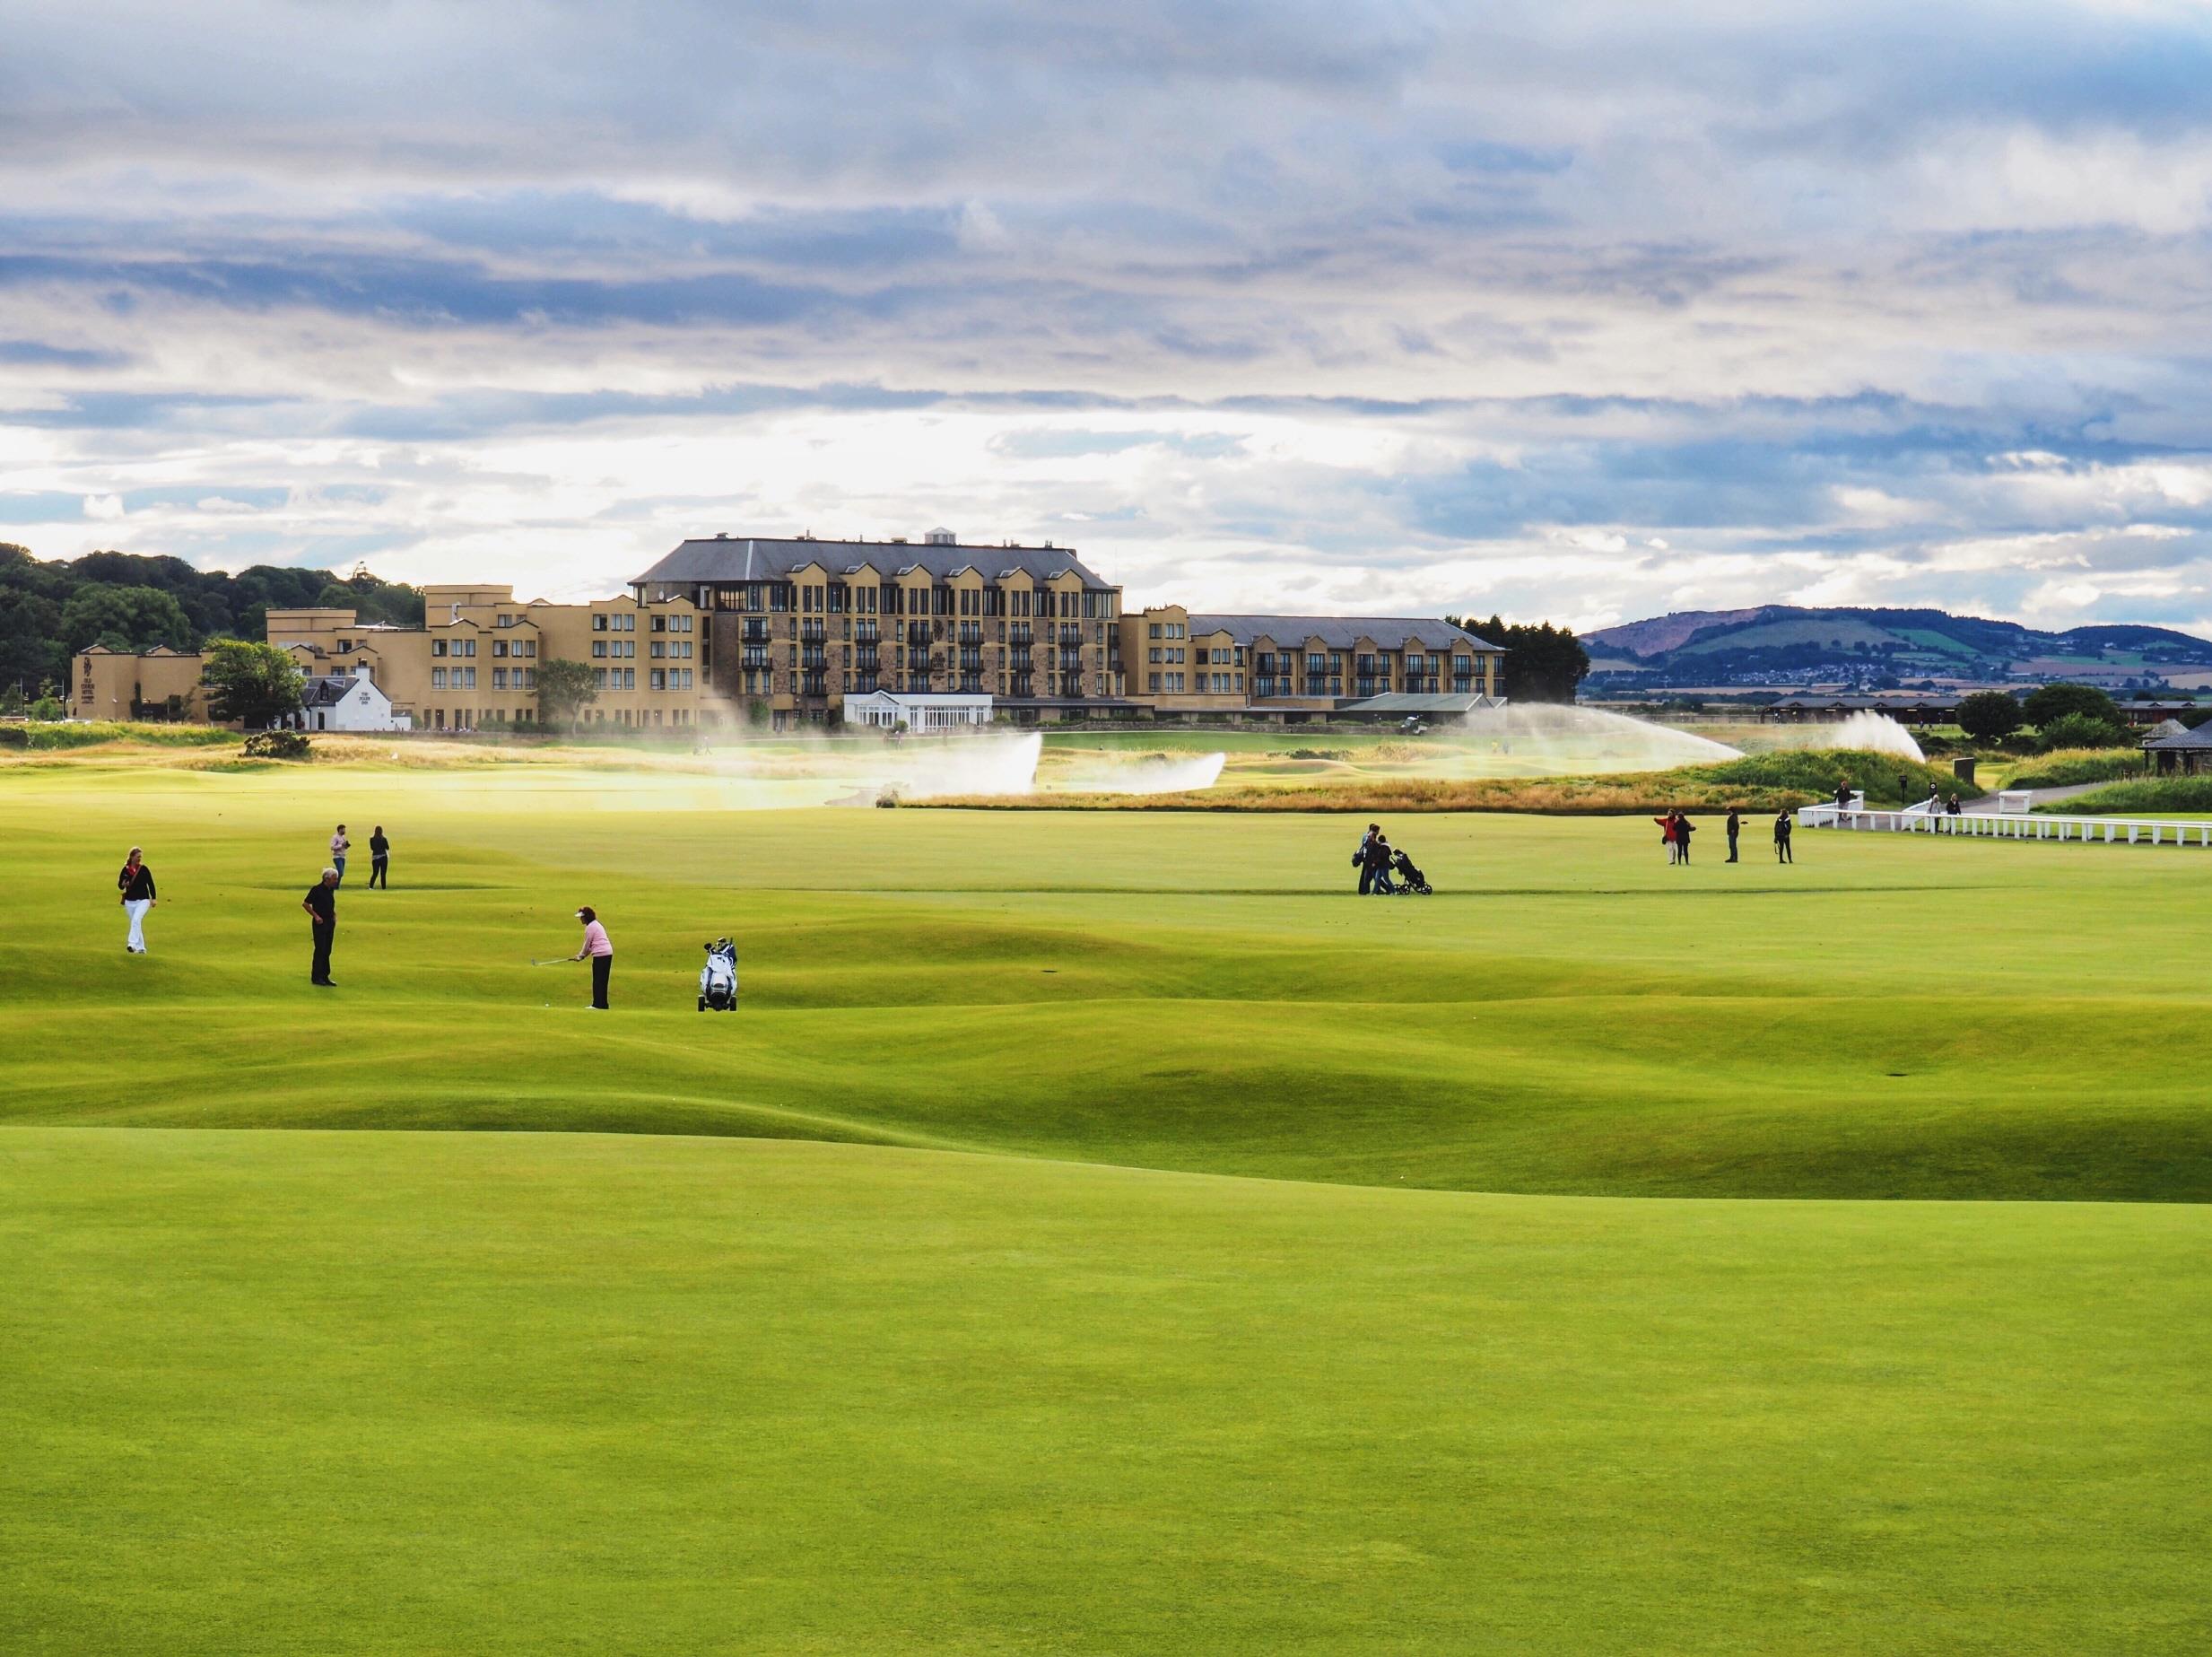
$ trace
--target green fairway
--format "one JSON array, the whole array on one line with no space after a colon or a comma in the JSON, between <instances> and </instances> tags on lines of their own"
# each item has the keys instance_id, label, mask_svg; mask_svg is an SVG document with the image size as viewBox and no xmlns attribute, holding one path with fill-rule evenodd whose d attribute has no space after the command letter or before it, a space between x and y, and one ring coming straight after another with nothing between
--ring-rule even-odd
<instances>
[{"instance_id":1,"label":"green fairway","mask_svg":"<svg viewBox=\"0 0 2212 1657\"><path fill-rule=\"evenodd\" d=\"M1389 822L1438 887L1433 897L1360 901L1347 861L1363 820L1330 815L740 809L710 777L345 766L232 773L48 767L0 773L0 876L12 925L0 1046L0 1650L35 1652L2192 1652L2208 1643L2212 1126L2185 1046L2212 896L2212 854L1804 832L1782 868L1756 823L1732 868L1715 818L1680 871L1642 820L1428 815ZM355 841L331 990L310 989L300 897L341 818ZM614 1011L586 1013L583 968L527 964L573 948L584 902L614 938ZM112 876L138 842L161 884L146 958L126 956ZM701 942L727 930L742 944L743 1011L692 1011ZM393 891L361 890L376 821L395 838Z\"/></svg>"},{"instance_id":2,"label":"green fairway","mask_svg":"<svg viewBox=\"0 0 2212 1657\"><path fill-rule=\"evenodd\" d=\"M1667 1195L2205 1199L2212 1194L2212 1123L2189 1068L2158 1061L2147 1026L2188 1016L2212 896L2212 857L1803 833L1792 868L1755 838L1734 868L1712 819L1688 870L1670 869L1648 823L1431 815L1393 823L1439 889L1430 899L1359 900L1347 865L1358 819L718 810L710 783L546 770L527 775L359 772L15 778L0 796L0 873L16 909L3 1111L7 1120L196 1126L504 1127L788 1135L1076 1157L1184 1170L1492 1190ZM310 990L300 896L341 815L360 841L380 820L396 839L394 890L344 892L335 993ZM581 967L527 964L574 948L579 903L600 909L617 945L616 1018L591 1022ZM162 885L147 958L126 956L111 875L132 842L144 842ZM692 1011L701 942L727 930L741 940L746 1008L727 1019Z\"/></svg>"}]
</instances>

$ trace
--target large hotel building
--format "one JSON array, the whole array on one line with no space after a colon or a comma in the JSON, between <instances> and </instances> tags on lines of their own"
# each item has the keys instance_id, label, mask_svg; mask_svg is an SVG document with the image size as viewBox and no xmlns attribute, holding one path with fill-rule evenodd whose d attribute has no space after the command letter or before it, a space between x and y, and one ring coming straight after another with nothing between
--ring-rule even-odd
<instances>
[{"instance_id":1,"label":"large hotel building","mask_svg":"<svg viewBox=\"0 0 2212 1657\"><path fill-rule=\"evenodd\" d=\"M555 658L588 663L599 694L584 718L627 727L669 728L752 716L780 728L840 720L848 699L957 698L1015 722L1189 716L1276 721L1459 713L1499 698L1502 650L1439 619L1204 614L1170 604L1124 614L1121 593L1067 548L966 545L940 529L918 543L718 536L687 540L631 581L623 596L577 605L517 600L508 586L427 586L422 627L362 624L344 608L270 611L266 631L339 706L345 682L363 676L417 729L483 728L535 723L538 666ZM194 711L195 657L117 655L97 648L77 658L72 710L81 717L117 718L179 697Z\"/></svg>"}]
</instances>

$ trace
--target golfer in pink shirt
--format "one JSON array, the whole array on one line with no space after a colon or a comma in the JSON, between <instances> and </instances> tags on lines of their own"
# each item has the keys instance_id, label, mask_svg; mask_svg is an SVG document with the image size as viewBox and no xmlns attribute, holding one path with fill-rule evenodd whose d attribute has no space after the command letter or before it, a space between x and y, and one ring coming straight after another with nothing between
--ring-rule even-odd
<instances>
[{"instance_id":1,"label":"golfer in pink shirt","mask_svg":"<svg viewBox=\"0 0 2212 1657\"><path fill-rule=\"evenodd\" d=\"M614 952L606 932L591 906L585 906L576 911L576 918L584 927L582 943L574 959L589 959L592 972L592 1010L608 1010L608 989Z\"/></svg>"}]
</instances>

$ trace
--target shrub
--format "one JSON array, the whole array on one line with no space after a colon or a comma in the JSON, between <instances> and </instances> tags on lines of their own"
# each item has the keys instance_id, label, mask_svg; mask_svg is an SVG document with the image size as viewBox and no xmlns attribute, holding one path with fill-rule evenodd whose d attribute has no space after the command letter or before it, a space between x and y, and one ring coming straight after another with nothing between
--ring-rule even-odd
<instances>
[{"instance_id":1,"label":"shrub","mask_svg":"<svg viewBox=\"0 0 2212 1657\"><path fill-rule=\"evenodd\" d=\"M1982 743L1997 743L2012 735L2025 720L2019 702L2002 691L1983 691L1972 693L1961 701L1957 711L1957 722L1964 734Z\"/></svg>"},{"instance_id":2,"label":"shrub","mask_svg":"<svg viewBox=\"0 0 2212 1657\"><path fill-rule=\"evenodd\" d=\"M2093 686L2059 682L2042 686L2025 698L2022 707L2026 721L2040 728L2071 714L2117 725L2122 724L2119 706L2108 693Z\"/></svg>"},{"instance_id":3,"label":"shrub","mask_svg":"<svg viewBox=\"0 0 2212 1657\"><path fill-rule=\"evenodd\" d=\"M2044 753L2072 749L2113 749L2133 746L2136 739L2126 727L2115 721L2077 713L2067 713L2039 724L2038 743Z\"/></svg>"},{"instance_id":4,"label":"shrub","mask_svg":"<svg viewBox=\"0 0 2212 1657\"><path fill-rule=\"evenodd\" d=\"M287 729L274 729L257 733L248 737L243 746L243 753L248 758L302 761L312 758L312 747L303 733Z\"/></svg>"}]
</instances>

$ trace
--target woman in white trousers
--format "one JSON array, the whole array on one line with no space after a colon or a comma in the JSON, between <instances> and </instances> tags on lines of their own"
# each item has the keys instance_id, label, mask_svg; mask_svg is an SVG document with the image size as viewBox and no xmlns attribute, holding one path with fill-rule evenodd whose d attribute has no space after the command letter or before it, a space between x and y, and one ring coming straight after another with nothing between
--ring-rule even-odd
<instances>
[{"instance_id":1,"label":"woman in white trousers","mask_svg":"<svg viewBox=\"0 0 2212 1657\"><path fill-rule=\"evenodd\" d=\"M133 846L118 877L118 898L128 918L126 952L135 954L148 953L143 928L144 917L156 903L157 894L153 877L143 860L142 848Z\"/></svg>"}]
</instances>

